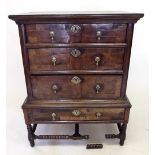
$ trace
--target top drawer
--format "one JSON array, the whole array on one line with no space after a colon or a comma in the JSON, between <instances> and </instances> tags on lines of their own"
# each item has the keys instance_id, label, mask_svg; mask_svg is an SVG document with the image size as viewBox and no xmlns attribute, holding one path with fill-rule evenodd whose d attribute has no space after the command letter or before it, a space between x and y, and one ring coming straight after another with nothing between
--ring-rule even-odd
<instances>
[{"instance_id":1,"label":"top drawer","mask_svg":"<svg viewBox=\"0 0 155 155\"><path fill-rule=\"evenodd\" d=\"M29 24L27 25L26 26L26 30L27 42L30 43L123 43L125 42L126 34L127 24Z\"/></svg>"}]
</instances>

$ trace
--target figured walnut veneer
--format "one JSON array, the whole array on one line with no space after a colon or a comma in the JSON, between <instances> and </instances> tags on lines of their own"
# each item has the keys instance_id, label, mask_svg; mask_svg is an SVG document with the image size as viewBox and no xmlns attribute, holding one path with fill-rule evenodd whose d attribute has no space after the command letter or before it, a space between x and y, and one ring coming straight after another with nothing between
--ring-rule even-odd
<instances>
[{"instance_id":1,"label":"figured walnut veneer","mask_svg":"<svg viewBox=\"0 0 155 155\"><path fill-rule=\"evenodd\" d=\"M105 13L97 12L73 13L68 13L33 14L11 15L8 17L13 20L18 24L22 54L25 76L28 95L22 107L28 132L28 136L31 146L34 146L34 139L88 139L89 135L79 135L79 123L116 123L119 130L119 134L110 134L106 135L106 138L120 138L120 145L123 145L126 137L126 131L131 105L126 96L126 92L132 40L134 24L144 15L137 13ZM35 135L37 124L75 123L75 134L71 135Z\"/></svg>"}]
</instances>

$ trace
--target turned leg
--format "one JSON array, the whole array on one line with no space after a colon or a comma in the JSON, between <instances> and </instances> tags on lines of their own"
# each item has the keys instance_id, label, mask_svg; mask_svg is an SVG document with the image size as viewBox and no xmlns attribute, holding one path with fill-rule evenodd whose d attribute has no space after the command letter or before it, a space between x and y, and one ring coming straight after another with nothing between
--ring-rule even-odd
<instances>
[{"instance_id":1,"label":"turned leg","mask_svg":"<svg viewBox=\"0 0 155 155\"><path fill-rule=\"evenodd\" d=\"M32 129L33 133L34 133L37 127L37 124L34 124L32 127Z\"/></svg>"},{"instance_id":2,"label":"turned leg","mask_svg":"<svg viewBox=\"0 0 155 155\"><path fill-rule=\"evenodd\" d=\"M121 127L122 129L121 124L122 123L117 123L117 126L120 133L121 131Z\"/></svg>"},{"instance_id":3,"label":"turned leg","mask_svg":"<svg viewBox=\"0 0 155 155\"><path fill-rule=\"evenodd\" d=\"M79 124L75 124L75 134L74 132L73 137L78 138L76 137L81 137L80 133L79 132Z\"/></svg>"},{"instance_id":4,"label":"turned leg","mask_svg":"<svg viewBox=\"0 0 155 155\"><path fill-rule=\"evenodd\" d=\"M120 137L120 144L121 146L124 145L124 142L126 138L126 132L127 124L122 124L121 128Z\"/></svg>"},{"instance_id":5,"label":"turned leg","mask_svg":"<svg viewBox=\"0 0 155 155\"><path fill-rule=\"evenodd\" d=\"M116 138L120 139L120 144L121 146L124 145L124 142L126 138L126 132L127 124L125 123L117 123L118 128L119 132L119 134L107 134L104 136L108 139L112 139Z\"/></svg>"},{"instance_id":6,"label":"turned leg","mask_svg":"<svg viewBox=\"0 0 155 155\"><path fill-rule=\"evenodd\" d=\"M32 128L31 124L27 124L28 135L28 139L30 143L31 147L33 147L35 145L34 140L35 139L34 136L33 128Z\"/></svg>"}]
</instances>

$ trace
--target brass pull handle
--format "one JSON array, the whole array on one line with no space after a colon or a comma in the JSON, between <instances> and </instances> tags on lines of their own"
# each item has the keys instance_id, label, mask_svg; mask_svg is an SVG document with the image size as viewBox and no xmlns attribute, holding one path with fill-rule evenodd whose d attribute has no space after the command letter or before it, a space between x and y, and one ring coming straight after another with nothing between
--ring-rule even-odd
<instances>
[{"instance_id":1,"label":"brass pull handle","mask_svg":"<svg viewBox=\"0 0 155 155\"><path fill-rule=\"evenodd\" d=\"M98 57L95 57L96 66L99 66L99 62L101 61L100 57L96 56Z\"/></svg>"},{"instance_id":2,"label":"brass pull handle","mask_svg":"<svg viewBox=\"0 0 155 155\"><path fill-rule=\"evenodd\" d=\"M54 67L56 64L56 60L57 62L56 57L52 57L52 62Z\"/></svg>"},{"instance_id":3,"label":"brass pull handle","mask_svg":"<svg viewBox=\"0 0 155 155\"><path fill-rule=\"evenodd\" d=\"M99 40L101 39L101 31L97 31L96 33L98 41Z\"/></svg>"},{"instance_id":4,"label":"brass pull handle","mask_svg":"<svg viewBox=\"0 0 155 155\"><path fill-rule=\"evenodd\" d=\"M97 112L96 115L97 118L99 118L103 115L102 114L101 112Z\"/></svg>"},{"instance_id":5,"label":"brass pull handle","mask_svg":"<svg viewBox=\"0 0 155 155\"><path fill-rule=\"evenodd\" d=\"M72 111L72 114L75 116L79 116L81 113L81 111L77 109L76 109Z\"/></svg>"},{"instance_id":6,"label":"brass pull handle","mask_svg":"<svg viewBox=\"0 0 155 155\"><path fill-rule=\"evenodd\" d=\"M57 113L52 113L51 116L52 116L52 120L55 120L56 114Z\"/></svg>"},{"instance_id":7,"label":"brass pull handle","mask_svg":"<svg viewBox=\"0 0 155 155\"><path fill-rule=\"evenodd\" d=\"M80 50L76 49L74 49L70 52L72 56L76 58L80 56L81 53Z\"/></svg>"},{"instance_id":8,"label":"brass pull handle","mask_svg":"<svg viewBox=\"0 0 155 155\"><path fill-rule=\"evenodd\" d=\"M51 40L54 40L54 31L50 31L50 36Z\"/></svg>"},{"instance_id":9,"label":"brass pull handle","mask_svg":"<svg viewBox=\"0 0 155 155\"><path fill-rule=\"evenodd\" d=\"M101 87L98 83L95 88L96 88L96 94L99 94L100 89L101 91Z\"/></svg>"},{"instance_id":10,"label":"brass pull handle","mask_svg":"<svg viewBox=\"0 0 155 155\"><path fill-rule=\"evenodd\" d=\"M52 87L54 93L56 94L59 89L59 88L55 83Z\"/></svg>"},{"instance_id":11,"label":"brass pull handle","mask_svg":"<svg viewBox=\"0 0 155 155\"><path fill-rule=\"evenodd\" d=\"M74 33L76 33L80 32L81 28L79 25L72 25L71 27L71 31Z\"/></svg>"},{"instance_id":12,"label":"brass pull handle","mask_svg":"<svg viewBox=\"0 0 155 155\"><path fill-rule=\"evenodd\" d=\"M74 76L71 80L71 81L73 84L77 84L81 83L82 80L77 76Z\"/></svg>"}]
</instances>

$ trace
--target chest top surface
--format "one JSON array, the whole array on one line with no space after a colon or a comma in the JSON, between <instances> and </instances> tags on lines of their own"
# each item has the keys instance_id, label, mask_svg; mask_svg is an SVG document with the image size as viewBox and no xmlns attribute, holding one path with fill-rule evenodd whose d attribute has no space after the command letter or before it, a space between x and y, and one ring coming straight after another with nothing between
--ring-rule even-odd
<instances>
[{"instance_id":1,"label":"chest top surface","mask_svg":"<svg viewBox=\"0 0 155 155\"><path fill-rule=\"evenodd\" d=\"M144 14L142 13L135 13L110 11L83 11L75 12L67 11L65 12L35 12L22 14L14 15L9 15L9 18L16 21L16 23L38 23L36 22L43 23L49 21L47 22L52 22L52 21L56 23L57 22L59 23L68 21L75 22L88 22L93 19L94 24L95 23L104 21L105 22L115 22L116 20L117 24L119 22L130 22L134 23L138 20L144 16Z\"/></svg>"}]
</instances>

